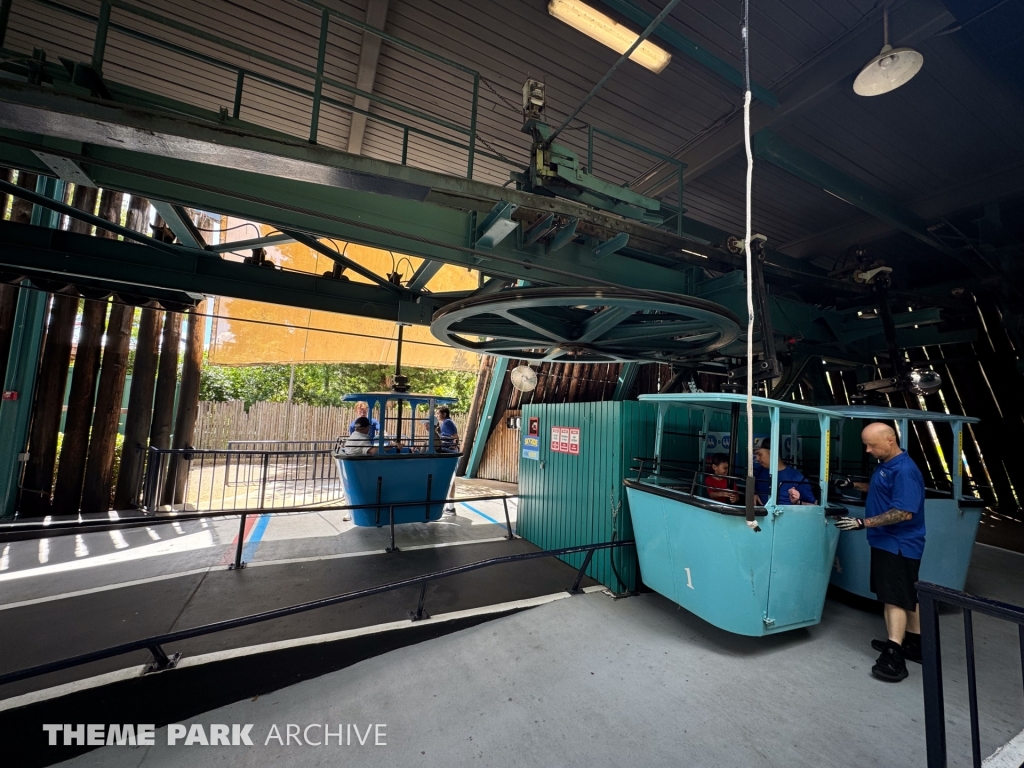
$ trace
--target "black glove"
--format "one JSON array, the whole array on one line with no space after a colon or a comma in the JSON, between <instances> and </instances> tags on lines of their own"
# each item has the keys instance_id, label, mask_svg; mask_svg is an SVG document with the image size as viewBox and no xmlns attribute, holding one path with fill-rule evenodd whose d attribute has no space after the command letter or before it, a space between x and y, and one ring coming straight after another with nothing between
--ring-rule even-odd
<instances>
[{"instance_id":1,"label":"black glove","mask_svg":"<svg viewBox=\"0 0 1024 768\"><path fill-rule=\"evenodd\" d=\"M837 517L834 521L835 526L842 531L859 530L866 527L863 518L847 517Z\"/></svg>"},{"instance_id":2,"label":"black glove","mask_svg":"<svg viewBox=\"0 0 1024 768\"><path fill-rule=\"evenodd\" d=\"M850 476L836 476L834 483L837 488L847 488L851 487L853 482Z\"/></svg>"}]
</instances>

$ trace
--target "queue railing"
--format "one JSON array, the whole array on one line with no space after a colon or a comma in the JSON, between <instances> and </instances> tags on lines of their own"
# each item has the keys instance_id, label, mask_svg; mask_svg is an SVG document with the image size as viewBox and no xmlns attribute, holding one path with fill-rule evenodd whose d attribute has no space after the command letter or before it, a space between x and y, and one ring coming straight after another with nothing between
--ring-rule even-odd
<instances>
[{"instance_id":1,"label":"queue railing","mask_svg":"<svg viewBox=\"0 0 1024 768\"><path fill-rule=\"evenodd\" d=\"M634 540L623 540L502 556L463 565L378 586L344 593L245 616L213 622L195 627L156 635L11 672L0 674L0 685L14 682L142 650L148 650L153 659L144 672L158 672L176 667L183 653L168 653L163 646L193 638L273 620L413 586L420 586L416 608L408 615L412 622L431 618L425 609L426 585L433 581L497 565L585 552L586 556L567 592L574 595L582 593L581 585L595 551L635 545Z\"/></svg>"},{"instance_id":2,"label":"queue railing","mask_svg":"<svg viewBox=\"0 0 1024 768\"><path fill-rule=\"evenodd\" d=\"M961 609L963 616L972 760L973 768L983 768L981 750L973 617L977 613L1017 624L1021 665L1024 672L1024 607L1004 603L976 596L928 582L916 583L920 609L924 709L928 768L945 768L947 764L947 746L939 615L939 606L943 604Z\"/></svg>"}]
</instances>

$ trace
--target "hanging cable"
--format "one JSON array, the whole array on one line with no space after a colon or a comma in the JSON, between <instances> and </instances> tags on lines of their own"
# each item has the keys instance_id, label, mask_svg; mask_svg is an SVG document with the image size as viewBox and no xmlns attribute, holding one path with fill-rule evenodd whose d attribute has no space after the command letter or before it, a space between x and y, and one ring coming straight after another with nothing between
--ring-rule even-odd
<instances>
[{"instance_id":1,"label":"hanging cable","mask_svg":"<svg viewBox=\"0 0 1024 768\"><path fill-rule=\"evenodd\" d=\"M753 159L750 136L750 107L751 103L749 45L749 0L744 0L743 5L742 34L744 74L744 140L747 163L745 194L745 229L744 248L746 264L746 298L748 315L747 332L746 397L747 432L747 442L752 444L753 426L753 348L754 326L752 255L751 245L752 229L752 199ZM746 517L747 524L754 532L761 531L754 516L754 494L755 484L753 463L747 450L747 486L745 495Z\"/></svg>"}]
</instances>

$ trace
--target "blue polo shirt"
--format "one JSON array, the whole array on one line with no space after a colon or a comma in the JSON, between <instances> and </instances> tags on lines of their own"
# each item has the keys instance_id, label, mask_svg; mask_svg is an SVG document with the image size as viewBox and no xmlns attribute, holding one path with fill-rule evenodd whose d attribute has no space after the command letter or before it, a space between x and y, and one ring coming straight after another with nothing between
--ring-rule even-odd
<instances>
[{"instance_id":1,"label":"blue polo shirt","mask_svg":"<svg viewBox=\"0 0 1024 768\"><path fill-rule=\"evenodd\" d=\"M818 504L811 490L811 485L797 468L788 465L783 469L778 471L778 496L777 505L791 505L788 492L790 488L796 488L800 494L800 501L812 504ZM770 497L771 487L771 472L759 464L755 469L755 492L762 500L766 500Z\"/></svg>"},{"instance_id":2,"label":"blue polo shirt","mask_svg":"<svg viewBox=\"0 0 1024 768\"><path fill-rule=\"evenodd\" d=\"M923 477L919 469L906 452L901 453L876 467L871 478L865 506L865 517L870 518L884 513L894 508L912 513L912 518L895 524L867 528L867 539L870 546L912 559L921 559L925 543L925 525L924 512L925 494Z\"/></svg>"}]
</instances>

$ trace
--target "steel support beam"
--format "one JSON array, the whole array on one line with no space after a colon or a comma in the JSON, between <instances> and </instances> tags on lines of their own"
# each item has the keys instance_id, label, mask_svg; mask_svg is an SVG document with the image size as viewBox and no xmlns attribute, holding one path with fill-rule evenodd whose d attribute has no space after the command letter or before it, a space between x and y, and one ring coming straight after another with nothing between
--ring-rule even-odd
<instances>
[{"instance_id":1,"label":"steel support beam","mask_svg":"<svg viewBox=\"0 0 1024 768\"><path fill-rule=\"evenodd\" d=\"M871 13L837 40L796 69L773 89L782 104L774 110L764 103L755 103L751 109L751 130L756 131L779 122L831 95L837 88L849 88L850 77L861 69L865 63L878 53L880 36L880 10ZM672 155L685 163L684 183L689 183L741 150L743 143L743 117L738 110L722 120L720 126L703 134ZM912 45L925 39L956 21L940 0L908 0L890 9L890 24L893 46ZM632 182L631 188L642 194L656 196L671 191L677 183L675 168L659 162Z\"/></svg>"},{"instance_id":2,"label":"steel support beam","mask_svg":"<svg viewBox=\"0 0 1024 768\"><path fill-rule=\"evenodd\" d=\"M0 402L0 518L14 515L23 463L28 459L26 450L40 354L45 331L49 294L39 291L19 290L5 379L2 386L6 396ZM4 224L49 235L59 226L60 216L48 209L34 206L30 225ZM39 176L36 189L38 195L54 199L63 199L65 183L54 178Z\"/></svg>"},{"instance_id":3,"label":"steel support beam","mask_svg":"<svg viewBox=\"0 0 1024 768\"><path fill-rule=\"evenodd\" d=\"M974 179L959 183L908 205L906 210L922 219L931 221L989 201L1000 200L1018 195L1024 191L1024 164L1018 163ZM871 243L893 234L901 230L889 222L872 216L858 219L778 246L779 250L797 259L806 259L819 255L844 253L850 246Z\"/></svg>"},{"instance_id":4,"label":"steel support beam","mask_svg":"<svg viewBox=\"0 0 1024 768\"><path fill-rule=\"evenodd\" d=\"M466 469L465 478L471 478L475 477L480 465L496 412L498 405L498 400L508 369L509 359L502 357L496 359L493 368L486 398L479 418L468 464Z\"/></svg>"},{"instance_id":5,"label":"steel support beam","mask_svg":"<svg viewBox=\"0 0 1024 768\"><path fill-rule=\"evenodd\" d=\"M612 399L616 401L624 400L634 384L639 368L639 363L632 362L622 364Z\"/></svg>"},{"instance_id":6,"label":"steel support beam","mask_svg":"<svg viewBox=\"0 0 1024 768\"><path fill-rule=\"evenodd\" d=\"M284 233L303 245L314 250L351 270L392 293L399 294L407 293L404 289L392 283L355 261L345 256L331 247L324 244L314 237L300 232L285 230Z\"/></svg>"},{"instance_id":7,"label":"steel support beam","mask_svg":"<svg viewBox=\"0 0 1024 768\"><path fill-rule=\"evenodd\" d=\"M189 248L200 249L205 249L205 240L182 206L176 205L153 199L150 202L181 244Z\"/></svg>"},{"instance_id":8,"label":"steel support beam","mask_svg":"<svg viewBox=\"0 0 1024 768\"><path fill-rule=\"evenodd\" d=\"M207 253L180 249L177 258L169 259L166 254L148 246L5 222L0 222L0 267L13 271L24 270L59 275L66 279L80 277L183 291L195 294L213 294L427 326L434 312L446 303L443 299L424 296L406 298L381 287L227 261Z\"/></svg>"},{"instance_id":9,"label":"steel support beam","mask_svg":"<svg viewBox=\"0 0 1024 768\"><path fill-rule=\"evenodd\" d=\"M356 89L369 93L373 91L382 39L368 29L364 29L361 42L358 68L356 78ZM366 115L356 112L351 117L347 149L348 153L361 154L367 119ZM366 10L365 21L368 26L382 30L386 22L389 0L368 0ZM369 111L369 100L362 96L354 96L353 103L356 109Z\"/></svg>"},{"instance_id":10,"label":"steel support beam","mask_svg":"<svg viewBox=\"0 0 1024 768\"><path fill-rule=\"evenodd\" d=\"M207 246L206 250L215 253L231 253L245 251L268 246L289 244L295 242L294 238L283 234L275 234L264 237L254 238L247 240L230 242Z\"/></svg>"},{"instance_id":11,"label":"steel support beam","mask_svg":"<svg viewBox=\"0 0 1024 768\"><path fill-rule=\"evenodd\" d=\"M409 281L407 286L410 290L418 292L424 289L426 285L440 270L444 266L443 263L432 261L424 261L415 272Z\"/></svg>"},{"instance_id":12,"label":"steel support beam","mask_svg":"<svg viewBox=\"0 0 1024 768\"><path fill-rule=\"evenodd\" d=\"M743 83L742 73L700 45L677 30L669 23L662 22L654 34L683 54L688 56L742 91ZM646 28L654 18L650 15L627 0L602 0L603 3L642 28ZM753 83L751 89L753 97L774 109L779 106L779 100L770 90Z\"/></svg>"},{"instance_id":13,"label":"steel support beam","mask_svg":"<svg viewBox=\"0 0 1024 768\"><path fill-rule=\"evenodd\" d=\"M966 259L931 235L928 229L928 222L907 210L890 197L851 177L812 154L789 144L772 131L765 129L754 135L754 152L757 157L770 163L870 214L950 257L960 260L980 274L984 266L971 259Z\"/></svg>"}]
</instances>

